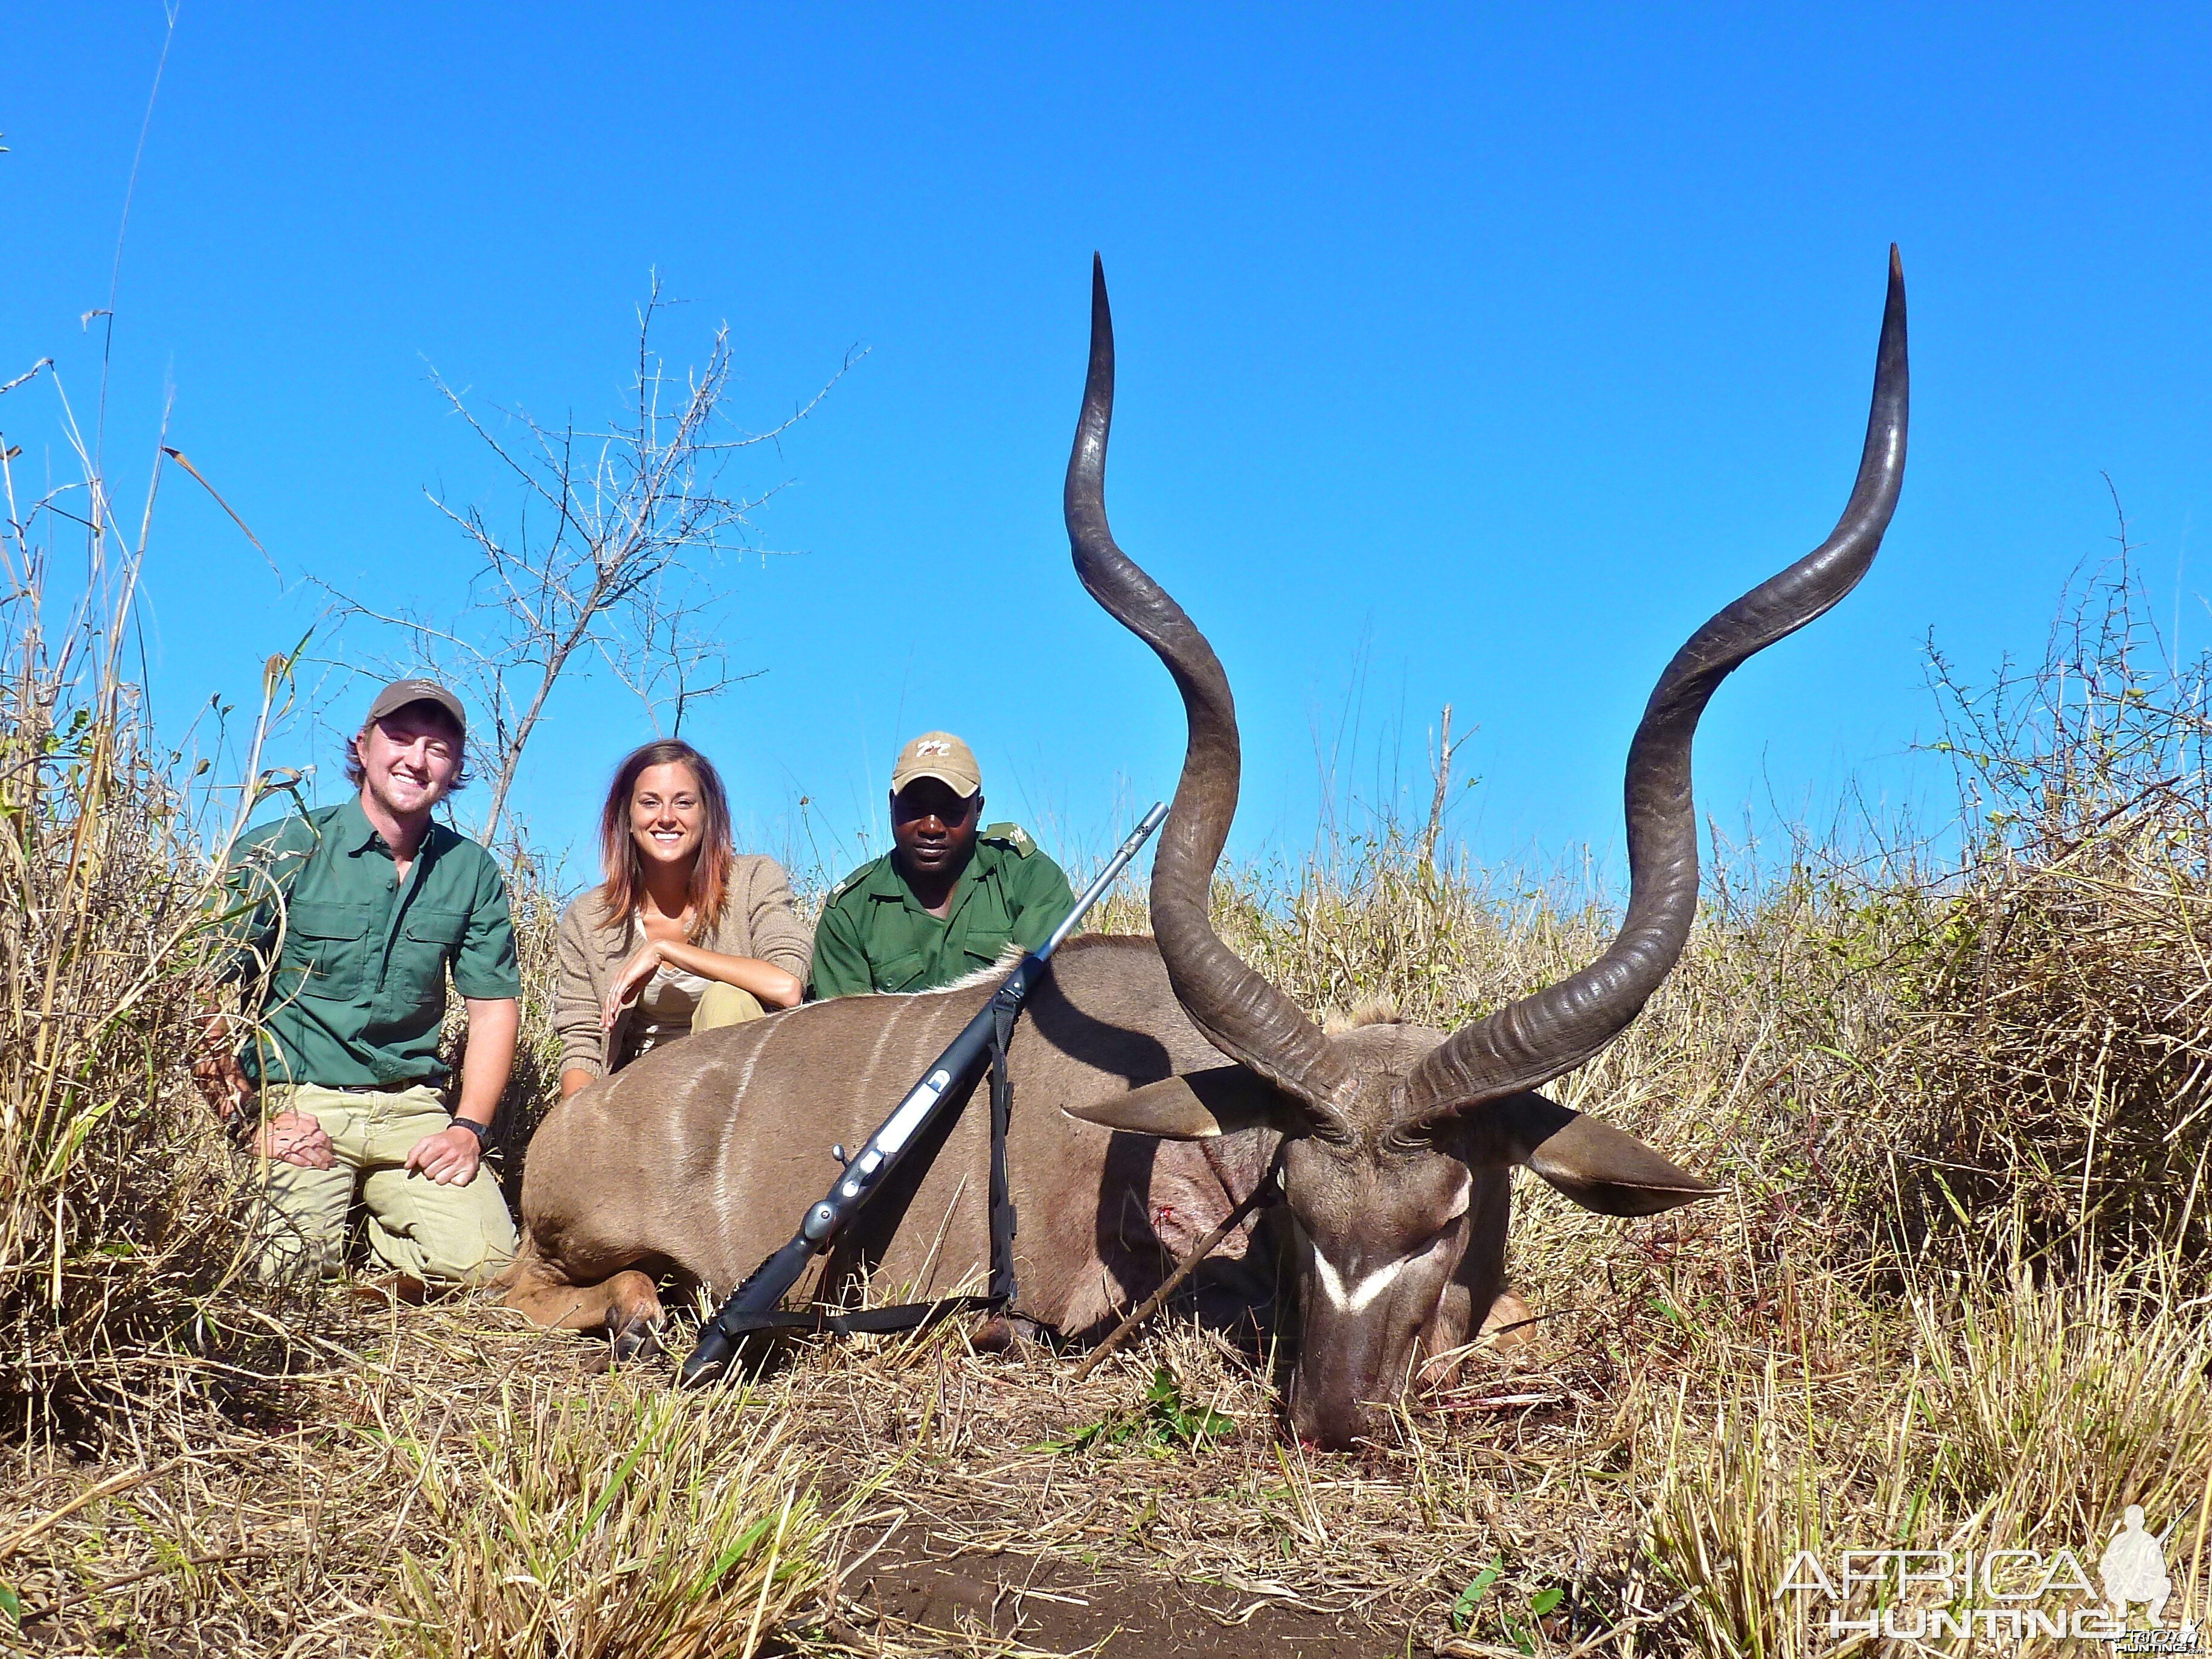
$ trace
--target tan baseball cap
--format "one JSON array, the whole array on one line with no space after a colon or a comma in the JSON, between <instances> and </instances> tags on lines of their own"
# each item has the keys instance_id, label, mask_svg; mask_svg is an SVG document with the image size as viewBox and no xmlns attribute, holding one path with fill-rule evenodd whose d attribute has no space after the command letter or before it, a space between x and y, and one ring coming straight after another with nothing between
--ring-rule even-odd
<instances>
[{"instance_id":1,"label":"tan baseball cap","mask_svg":"<svg viewBox=\"0 0 2212 1659\"><path fill-rule=\"evenodd\" d=\"M927 732L909 741L900 752L893 769L891 785L894 794L904 790L912 781L927 777L940 781L967 799L981 790L980 769L970 747L957 737L945 732Z\"/></svg>"},{"instance_id":2,"label":"tan baseball cap","mask_svg":"<svg viewBox=\"0 0 2212 1659\"><path fill-rule=\"evenodd\" d=\"M389 684L375 696L362 722L364 727L409 705L427 701L449 714L465 736L467 723L462 702L453 692L433 680L419 678L405 678Z\"/></svg>"}]
</instances>

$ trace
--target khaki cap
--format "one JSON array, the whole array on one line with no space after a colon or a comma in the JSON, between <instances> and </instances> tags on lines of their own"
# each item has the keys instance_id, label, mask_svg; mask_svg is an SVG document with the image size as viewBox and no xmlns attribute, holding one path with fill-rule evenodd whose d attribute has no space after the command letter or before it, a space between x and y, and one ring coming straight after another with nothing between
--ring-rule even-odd
<instances>
[{"instance_id":1,"label":"khaki cap","mask_svg":"<svg viewBox=\"0 0 2212 1659\"><path fill-rule=\"evenodd\" d=\"M406 678L391 683L380 692L370 706L362 723L364 727L416 702L430 702L449 714L465 737L467 724L463 706L456 694L434 681L420 678Z\"/></svg>"},{"instance_id":2,"label":"khaki cap","mask_svg":"<svg viewBox=\"0 0 2212 1659\"><path fill-rule=\"evenodd\" d=\"M926 777L943 781L964 799L976 794L981 789L980 769L970 747L957 737L945 732L927 732L909 741L900 752L893 769L891 785L894 794L902 791L913 781Z\"/></svg>"}]
</instances>

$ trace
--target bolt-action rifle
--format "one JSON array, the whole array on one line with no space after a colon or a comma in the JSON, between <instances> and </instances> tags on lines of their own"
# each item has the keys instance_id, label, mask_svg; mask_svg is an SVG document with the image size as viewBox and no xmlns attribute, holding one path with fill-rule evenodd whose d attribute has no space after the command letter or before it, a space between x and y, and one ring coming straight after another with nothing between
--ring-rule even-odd
<instances>
[{"instance_id":1,"label":"bolt-action rifle","mask_svg":"<svg viewBox=\"0 0 2212 1659\"><path fill-rule=\"evenodd\" d=\"M814 1256L826 1251L899 1164L908 1147L981 1068L1059 946L1116 879L1168 814L1165 803L1156 803L1048 939L1022 959L992 998L933 1061L916 1085L851 1159L823 1199L809 1209L793 1238L763 1261L702 1328L696 1346L678 1372L683 1387L696 1386L720 1376L748 1337L790 1322L780 1314L781 1304Z\"/></svg>"}]
</instances>

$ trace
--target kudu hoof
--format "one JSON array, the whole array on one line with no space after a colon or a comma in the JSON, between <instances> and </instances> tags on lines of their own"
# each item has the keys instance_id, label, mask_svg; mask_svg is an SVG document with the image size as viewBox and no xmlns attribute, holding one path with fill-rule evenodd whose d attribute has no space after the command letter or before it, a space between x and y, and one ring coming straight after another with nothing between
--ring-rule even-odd
<instances>
[{"instance_id":1,"label":"kudu hoof","mask_svg":"<svg viewBox=\"0 0 2212 1659\"><path fill-rule=\"evenodd\" d=\"M992 1315L981 1321L969 1335L969 1348L979 1353L1002 1354L1021 1352L1041 1342L1042 1328L1034 1322L1018 1316L1000 1315Z\"/></svg>"},{"instance_id":2,"label":"kudu hoof","mask_svg":"<svg viewBox=\"0 0 2212 1659\"><path fill-rule=\"evenodd\" d=\"M640 1319L628 1324L612 1334L610 1343L611 1357L617 1364L654 1358L664 1352L661 1338L662 1322L658 1319Z\"/></svg>"}]
</instances>

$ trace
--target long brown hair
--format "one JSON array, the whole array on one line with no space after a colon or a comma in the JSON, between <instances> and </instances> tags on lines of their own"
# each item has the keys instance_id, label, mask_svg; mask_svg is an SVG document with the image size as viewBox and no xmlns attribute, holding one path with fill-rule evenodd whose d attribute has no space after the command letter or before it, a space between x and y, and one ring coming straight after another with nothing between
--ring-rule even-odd
<instances>
[{"instance_id":1,"label":"long brown hair","mask_svg":"<svg viewBox=\"0 0 2212 1659\"><path fill-rule=\"evenodd\" d=\"M630 831L630 803L640 775L653 767L672 764L686 767L696 779L704 812L702 837L689 884L687 899L693 919L686 933L695 941L706 936L719 923L726 903L734 851L730 813L724 786L713 763L688 743L672 738L651 742L629 753L617 769L602 810L600 833L605 882L599 892L606 920L627 921L641 907L645 893L643 860Z\"/></svg>"}]
</instances>

